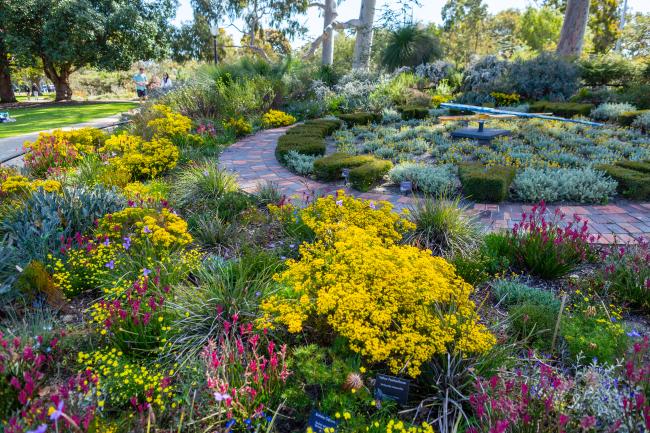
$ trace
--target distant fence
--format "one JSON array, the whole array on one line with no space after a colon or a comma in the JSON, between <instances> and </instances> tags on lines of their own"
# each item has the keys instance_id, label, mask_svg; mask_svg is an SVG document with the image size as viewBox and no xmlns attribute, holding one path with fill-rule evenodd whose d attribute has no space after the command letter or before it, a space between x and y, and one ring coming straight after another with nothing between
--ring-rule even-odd
<instances>
[{"instance_id":1,"label":"distant fence","mask_svg":"<svg viewBox=\"0 0 650 433\"><path fill-rule=\"evenodd\" d=\"M0 165L4 164L10 161L20 157L24 155L27 152L23 150L23 151L18 152L11 155L2 159L0 159ZM97 128L96 129L104 130L105 129L111 129L131 122L131 120L125 120L127 121L123 121L112 124Z\"/></svg>"}]
</instances>

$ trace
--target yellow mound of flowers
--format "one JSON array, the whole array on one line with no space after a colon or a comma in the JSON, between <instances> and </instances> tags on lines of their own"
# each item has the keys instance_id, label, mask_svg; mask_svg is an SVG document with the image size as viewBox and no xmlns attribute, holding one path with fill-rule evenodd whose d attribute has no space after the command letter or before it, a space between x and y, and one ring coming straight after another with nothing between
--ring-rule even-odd
<instances>
[{"instance_id":1,"label":"yellow mound of flowers","mask_svg":"<svg viewBox=\"0 0 650 433\"><path fill-rule=\"evenodd\" d=\"M144 178L154 178L159 175L168 170L175 167L179 157L179 149L169 139L165 138L154 137L150 141L146 141L139 137L130 134L122 133L122 134L111 136L99 150L103 153L110 155L109 162L119 170L123 170L129 173L132 177L137 179Z\"/></svg>"},{"instance_id":2,"label":"yellow mound of flowers","mask_svg":"<svg viewBox=\"0 0 650 433\"><path fill-rule=\"evenodd\" d=\"M296 122L296 118L291 115L279 110L275 110L271 109L266 113L262 117L262 122L265 127L277 127L288 126Z\"/></svg>"},{"instance_id":3,"label":"yellow mound of flowers","mask_svg":"<svg viewBox=\"0 0 650 433\"><path fill-rule=\"evenodd\" d=\"M402 238L395 226L408 226L407 222L395 214L390 217L382 209L387 203L371 208L367 202L340 195L322 199L300 212L304 222L317 233L317 241L300 247L301 260L289 260L287 269L274 277L284 289L282 294L271 297L262 304L266 323L284 324L291 333L300 332L306 322L317 317L324 318L334 331L348 340L351 348L373 363L385 362L395 374L404 371L413 377L419 376L422 364L438 354L456 351L468 354L486 352L495 342L495 338L478 320L474 304L469 297L474 289L456 275L454 267L442 258L432 256L430 251L396 243ZM389 217L392 224L382 224Z\"/></svg>"}]
</instances>

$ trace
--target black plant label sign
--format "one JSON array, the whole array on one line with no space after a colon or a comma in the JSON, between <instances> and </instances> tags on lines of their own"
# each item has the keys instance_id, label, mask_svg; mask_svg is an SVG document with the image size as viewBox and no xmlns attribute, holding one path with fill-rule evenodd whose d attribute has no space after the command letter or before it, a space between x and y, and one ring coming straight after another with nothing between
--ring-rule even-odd
<instances>
[{"instance_id":1,"label":"black plant label sign","mask_svg":"<svg viewBox=\"0 0 650 433\"><path fill-rule=\"evenodd\" d=\"M311 427L314 433L323 433L326 428L332 428L335 432L337 427L338 423L333 419L327 416L320 412L313 410L308 420L308 426Z\"/></svg>"},{"instance_id":2,"label":"black plant label sign","mask_svg":"<svg viewBox=\"0 0 650 433\"><path fill-rule=\"evenodd\" d=\"M393 400L402 405L406 404L408 400L410 382L409 380L393 376L379 374L376 379L375 384L375 397L380 400Z\"/></svg>"}]
</instances>

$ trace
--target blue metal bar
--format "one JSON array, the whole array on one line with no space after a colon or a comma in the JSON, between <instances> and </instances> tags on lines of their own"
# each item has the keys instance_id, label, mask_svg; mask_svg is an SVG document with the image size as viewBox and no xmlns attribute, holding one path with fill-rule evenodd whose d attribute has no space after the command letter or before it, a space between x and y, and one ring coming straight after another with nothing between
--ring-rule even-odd
<instances>
[{"instance_id":1,"label":"blue metal bar","mask_svg":"<svg viewBox=\"0 0 650 433\"><path fill-rule=\"evenodd\" d=\"M532 113L524 113L512 111L496 109L488 107L484 107L451 103L443 103L439 105L443 108L454 109L484 114L505 115L511 115L523 118L534 118L567 122L597 127L604 126L604 124L600 123L576 119L570 119L554 116Z\"/></svg>"}]
</instances>

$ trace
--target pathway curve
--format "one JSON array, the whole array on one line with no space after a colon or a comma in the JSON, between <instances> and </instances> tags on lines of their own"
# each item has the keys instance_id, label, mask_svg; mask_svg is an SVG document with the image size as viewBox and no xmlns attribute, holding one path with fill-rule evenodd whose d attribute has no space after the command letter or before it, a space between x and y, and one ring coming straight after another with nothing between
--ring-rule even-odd
<instances>
[{"instance_id":1,"label":"pathway curve","mask_svg":"<svg viewBox=\"0 0 650 433\"><path fill-rule=\"evenodd\" d=\"M61 129L66 130L77 129L85 127L94 127L98 128L108 126L117 123L121 120L121 114L116 114L111 116L92 120L82 123L41 131L24 134L0 139L0 161L21 151L24 141L35 141L40 132L50 132L56 129ZM23 162L22 157L20 157L7 162L6 165L22 166Z\"/></svg>"},{"instance_id":2,"label":"pathway curve","mask_svg":"<svg viewBox=\"0 0 650 433\"><path fill-rule=\"evenodd\" d=\"M259 132L255 135L247 137L227 148L220 157L220 166L238 174L241 187L248 192L256 191L258 185L267 181L275 182L286 196L322 195L331 193L338 189L344 189L350 194L365 199L390 201L398 209L412 205L415 198L388 191L362 193L346 188L341 184L324 183L302 177L289 171L277 161L274 154L277 140L289 128L279 128ZM650 203L638 203L619 201L611 205L593 205L559 206L563 213L570 215L576 214L589 221L590 232L599 236L602 243L620 243L633 242L636 237L644 236L650 239ZM478 215L482 222L492 230L511 228L521 217L522 212L529 212L532 206L528 205L507 203L497 204L483 204L477 203L472 205L471 210ZM548 206L552 212L558 206Z\"/></svg>"}]
</instances>

